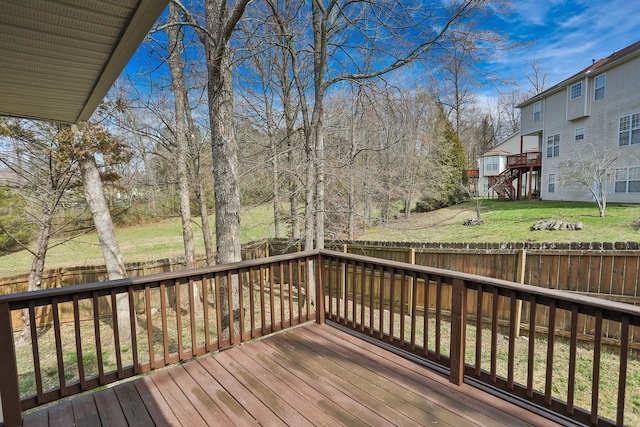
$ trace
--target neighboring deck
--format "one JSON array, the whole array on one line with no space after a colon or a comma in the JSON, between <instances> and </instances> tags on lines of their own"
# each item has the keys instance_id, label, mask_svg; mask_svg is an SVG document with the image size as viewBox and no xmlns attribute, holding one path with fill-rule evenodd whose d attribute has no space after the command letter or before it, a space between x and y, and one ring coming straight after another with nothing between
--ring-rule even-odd
<instances>
[{"instance_id":1,"label":"neighboring deck","mask_svg":"<svg viewBox=\"0 0 640 427\"><path fill-rule=\"evenodd\" d=\"M556 425L550 421L466 384L455 386L446 378L423 366L330 326L309 323L280 333L215 354L199 358L181 365L159 370L143 377L71 399L25 415L23 426L60 426L183 425L191 427L207 425L327 425L386 425L491 426Z\"/></svg>"}]
</instances>

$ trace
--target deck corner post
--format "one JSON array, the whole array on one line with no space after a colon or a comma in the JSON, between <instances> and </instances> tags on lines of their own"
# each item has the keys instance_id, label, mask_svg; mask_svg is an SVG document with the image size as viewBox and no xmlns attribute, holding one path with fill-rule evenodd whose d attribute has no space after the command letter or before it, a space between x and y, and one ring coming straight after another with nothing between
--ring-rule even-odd
<instances>
[{"instance_id":1,"label":"deck corner post","mask_svg":"<svg viewBox=\"0 0 640 427\"><path fill-rule=\"evenodd\" d=\"M11 317L11 310L8 303L0 303L0 347L3 351L0 351L0 397L2 413L2 417L5 427L22 426L22 421L21 406L15 350Z\"/></svg>"},{"instance_id":2,"label":"deck corner post","mask_svg":"<svg viewBox=\"0 0 640 427\"><path fill-rule=\"evenodd\" d=\"M315 277L316 299L315 303L316 311L316 322L319 324L325 324L325 301L323 279L323 274L324 260L322 255L323 254L319 253L315 260L316 266Z\"/></svg>"},{"instance_id":3,"label":"deck corner post","mask_svg":"<svg viewBox=\"0 0 640 427\"><path fill-rule=\"evenodd\" d=\"M451 321L450 365L450 382L460 386L464 380L465 341L466 315L466 295L467 293L465 284L462 279L453 279L452 294Z\"/></svg>"}]
</instances>

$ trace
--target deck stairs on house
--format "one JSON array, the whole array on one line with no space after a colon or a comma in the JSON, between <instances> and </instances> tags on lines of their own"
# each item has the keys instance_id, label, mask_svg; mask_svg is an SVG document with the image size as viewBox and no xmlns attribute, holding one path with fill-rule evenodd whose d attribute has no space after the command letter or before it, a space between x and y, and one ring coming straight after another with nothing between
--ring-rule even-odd
<instances>
[{"instance_id":1,"label":"deck stairs on house","mask_svg":"<svg viewBox=\"0 0 640 427\"><path fill-rule=\"evenodd\" d=\"M498 181L492 185L490 189L496 192L500 200L506 200L507 198L511 200L515 200L517 196L515 187L513 185L513 181L517 179L519 174L517 168L509 168L502 172L498 177Z\"/></svg>"}]
</instances>

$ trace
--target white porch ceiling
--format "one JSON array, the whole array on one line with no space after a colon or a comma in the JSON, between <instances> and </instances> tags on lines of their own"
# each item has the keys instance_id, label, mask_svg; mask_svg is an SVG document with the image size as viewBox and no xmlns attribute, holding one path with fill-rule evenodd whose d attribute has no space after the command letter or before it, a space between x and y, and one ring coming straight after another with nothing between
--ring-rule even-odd
<instances>
[{"instance_id":1,"label":"white porch ceiling","mask_svg":"<svg viewBox=\"0 0 640 427\"><path fill-rule=\"evenodd\" d=\"M73 123L88 119L112 85L167 4L169 0L0 0L0 115Z\"/></svg>"}]
</instances>

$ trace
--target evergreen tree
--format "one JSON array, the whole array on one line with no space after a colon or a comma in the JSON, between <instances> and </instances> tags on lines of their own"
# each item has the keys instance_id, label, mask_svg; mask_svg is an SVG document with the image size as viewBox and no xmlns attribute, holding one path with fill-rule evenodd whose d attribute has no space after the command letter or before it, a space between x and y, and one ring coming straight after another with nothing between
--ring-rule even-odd
<instances>
[{"instance_id":1,"label":"evergreen tree","mask_svg":"<svg viewBox=\"0 0 640 427\"><path fill-rule=\"evenodd\" d=\"M467 183L466 168L466 158L463 146L453 125L447 117L442 106L438 106L436 119L433 131L433 146L429 156L431 160L426 167L428 168L428 184L423 190L423 194L416 207L416 211L423 212L433 210L465 201L468 197L464 189Z\"/></svg>"}]
</instances>

